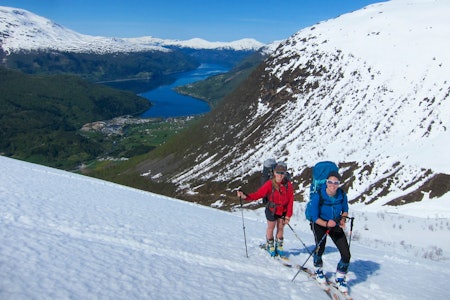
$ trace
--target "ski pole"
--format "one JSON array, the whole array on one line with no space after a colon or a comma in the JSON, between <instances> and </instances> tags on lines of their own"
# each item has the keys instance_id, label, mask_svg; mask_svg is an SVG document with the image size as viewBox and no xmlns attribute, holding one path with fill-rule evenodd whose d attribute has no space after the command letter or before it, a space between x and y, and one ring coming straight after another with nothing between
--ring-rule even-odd
<instances>
[{"instance_id":1,"label":"ski pole","mask_svg":"<svg viewBox=\"0 0 450 300\"><path fill-rule=\"evenodd\" d=\"M304 263L300 266L298 271L293 278L292 281L294 281L298 274L303 270L305 265L310 258L313 254L315 252L319 250L321 244L329 233L330 231L329 227L321 239L317 244L313 252L310 253L310 254Z\"/></svg>"},{"instance_id":2,"label":"ski pole","mask_svg":"<svg viewBox=\"0 0 450 300\"><path fill-rule=\"evenodd\" d=\"M304 247L308 252L308 253L312 255L312 254L305 244L297 234L294 230L289 223L287 224L292 231L296 237L302 244Z\"/></svg>"},{"instance_id":3,"label":"ski pole","mask_svg":"<svg viewBox=\"0 0 450 300\"><path fill-rule=\"evenodd\" d=\"M239 196L241 211L242 219L243 229L245 245L246 255L247 259L248 258L248 254L246 238L245 225L244 220L243 209L242 198L243 197Z\"/></svg>"}]
</instances>

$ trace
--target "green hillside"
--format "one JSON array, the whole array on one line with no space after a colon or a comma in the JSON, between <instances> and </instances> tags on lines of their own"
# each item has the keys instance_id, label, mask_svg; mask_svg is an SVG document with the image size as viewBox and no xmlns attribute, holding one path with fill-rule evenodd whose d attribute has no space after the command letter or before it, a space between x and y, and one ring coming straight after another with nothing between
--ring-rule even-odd
<instances>
[{"instance_id":1,"label":"green hillside","mask_svg":"<svg viewBox=\"0 0 450 300\"><path fill-rule=\"evenodd\" d=\"M147 110L150 106L147 100L129 92L121 91L97 84L90 83L77 77L68 75L42 76L33 76L24 74L20 72L0 68L0 154L65 169L69 169L86 160L94 158L103 151L101 143L80 134L79 129L86 123L101 120L105 120L124 115L133 115Z\"/></svg>"},{"instance_id":2,"label":"green hillside","mask_svg":"<svg viewBox=\"0 0 450 300\"><path fill-rule=\"evenodd\" d=\"M0 58L2 58L2 65L9 69L19 70L27 74L39 74L46 75L69 74L76 75L92 82L100 82L116 88L128 90L138 93L155 88L160 85L169 83L174 80L172 74L189 70L195 69L199 64L195 59L178 51L155 51L124 53L110 53L106 54L84 53L79 53L55 51L20 51L11 53L7 55L2 54L0 48Z\"/></svg>"}]
</instances>

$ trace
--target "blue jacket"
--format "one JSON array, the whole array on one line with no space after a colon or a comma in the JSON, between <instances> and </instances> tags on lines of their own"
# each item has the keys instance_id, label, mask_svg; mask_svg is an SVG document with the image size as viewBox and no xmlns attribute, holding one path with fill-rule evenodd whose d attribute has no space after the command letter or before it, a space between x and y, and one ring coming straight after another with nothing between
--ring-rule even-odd
<instances>
[{"instance_id":1,"label":"blue jacket","mask_svg":"<svg viewBox=\"0 0 450 300\"><path fill-rule=\"evenodd\" d=\"M325 221L332 220L338 221L344 211L348 213L348 201L347 196L344 191L340 188L338 189L335 197L331 197L327 195L326 190L326 184L323 184L320 189L321 194L323 199L323 205L319 207L320 200L319 193L315 193L311 195L311 214L313 222L316 222L319 217Z\"/></svg>"}]
</instances>

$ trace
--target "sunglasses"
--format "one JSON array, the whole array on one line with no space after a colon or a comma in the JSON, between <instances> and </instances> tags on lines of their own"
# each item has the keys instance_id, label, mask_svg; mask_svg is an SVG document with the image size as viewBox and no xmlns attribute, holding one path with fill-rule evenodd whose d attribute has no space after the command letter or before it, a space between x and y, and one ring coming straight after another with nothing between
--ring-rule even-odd
<instances>
[{"instance_id":1,"label":"sunglasses","mask_svg":"<svg viewBox=\"0 0 450 300\"><path fill-rule=\"evenodd\" d=\"M275 173L278 174L283 175L286 173L281 171L276 171Z\"/></svg>"},{"instance_id":2,"label":"sunglasses","mask_svg":"<svg viewBox=\"0 0 450 300\"><path fill-rule=\"evenodd\" d=\"M339 185L340 183L340 181L336 181L329 180L325 181L328 183L326 184L335 185Z\"/></svg>"}]
</instances>

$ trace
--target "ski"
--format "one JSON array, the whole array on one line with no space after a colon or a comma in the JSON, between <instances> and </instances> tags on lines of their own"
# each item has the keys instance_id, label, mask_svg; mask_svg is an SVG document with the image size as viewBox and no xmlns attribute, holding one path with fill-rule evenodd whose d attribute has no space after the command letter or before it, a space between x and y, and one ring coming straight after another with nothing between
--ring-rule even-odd
<instances>
[{"instance_id":1,"label":"ski","mask_svg":"<svg viewBox=\"0 0 450 300\"><path fill-rule=\"evenodd\" d=\"M349 294L348 292L341 292L336 284L327 277L326 276L327 282L327 283L335 292L335 293L339 295L339 298L336 299L354 300L353 299Z\"/></svg>"},{"instance_id":2,"label":"ski","mask_svg":"<svg viewBox=\"0 0 450 300\"><path fill-rule=\"evenodd\" d=\"M308 277L315 281L318 286L325 291L328 290L327 294L328 294L331 299L336 300L353 300L352 296L350 296L348 292L344 293L340 291L337 285L328 277L326 277L327 282L325 283L327 284L322 284L316 281L315 277L315 273L311 270L305 267L303 267L299 265L293 265L293 268L295 268L299 270L304 272Z\"/></svg>"},{"instance_id":3,"label":"ski","mask_svg":"<svg viewBox=\"0 0 450 300\"><path fill-rule=\"evenodd\" d=\"M321 284L315 280L315 273L311 270L305 267L299 266L301 265L297 265L294 267L305 272L306 273L316 281L318 285L320 285L322 289L324 285L329 289L330 289L330 293L332 297L332 299L337 300L353 300L353 299L349 294L348 292L345 293L341 292L336 284L326 276L327 283L325 284Z\"/></svg>"},{"instance_id":4,"label":"ski","mask_svg":"<svg viewBox=\"0 0 450 300\"><path fill-rule=\"evenodd\" d=\"M296 268L302 270L307 276L309 280L311 280L317 284L319 288L320 288L333 300L339 300L339 298L333 296L330 286L327 284L322 284L318 282L315 278L315 273L306 268L302 268L300 265L296 265L289 263L289 261L288 257L281 257L277 255L275 256L271 256L274 260L278 261L284 266L290 268ZM266 244L260 244L260 248L269 254L266 247Z\"/></svg>"},{"instance_id":5,"label":"ski","mask_svg":"<svg viewBox=\"0 0 450 300\"><path fill-rule=\"evenodd\" d=\"M316 280L315 276L316 274L308 268L300 266L301 265L296 265L295 268L296 268L303 272L308 278L309 279L315 282L317 286L325 292L330 298L330 299L337 300L339 299L332 293L331 288L328 283L324 284L321 283Z\"/></svg>"},{"instance_id":6,"label":"ski","mask_svg":"<svg viewBox=\"0 0 450 300\"><path fill-rule=\"evenodd\" d=\"M283 266L291 268L293 267L293 265L289 263L289 261L288 257L284 256L274 255L276 256L270 256L275 260L279 261ZM266 245L265 243L259 245L261 249L267 252Z\"/></svg>"},{"instance_id":7,"label":"ski","mask_svg":"<svg viewBox=\"0 0 450 300\"><path fill-rule=\"evenodd\" d=\"M307 268L300 265L293 264L289 262L289 258L285 256L283 257L277 256L271 256L274 260L278 261L284 266L289 268L293 268L297 269L301 271L306 275L308 279L312 281L322 290L328 295L330 299L335 300L353 300L351 296L347 293L342 293L334 283L327 277L326 278L327 282L323 284L318 282L315 277L316 276L315 272ZM259 245L261 249L268 253L266 248L266 244L264 243Z\"/></svg>"}]
</instances>

